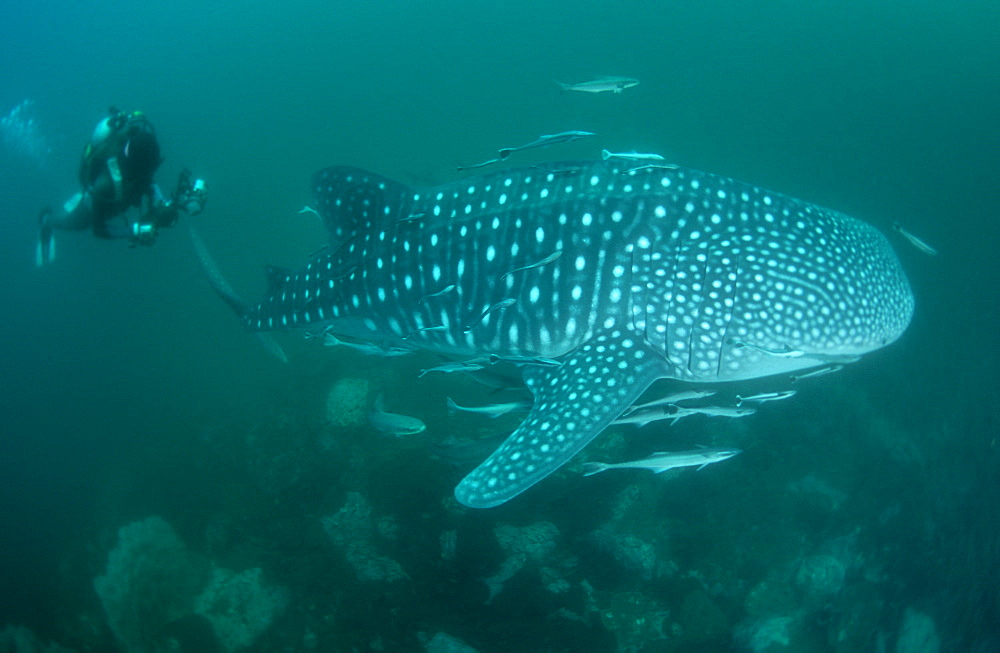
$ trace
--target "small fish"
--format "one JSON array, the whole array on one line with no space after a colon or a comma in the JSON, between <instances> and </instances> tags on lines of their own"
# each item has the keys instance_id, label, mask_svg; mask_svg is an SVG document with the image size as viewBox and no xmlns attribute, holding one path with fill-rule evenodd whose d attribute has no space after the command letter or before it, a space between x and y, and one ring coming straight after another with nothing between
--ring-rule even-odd
<instances>
[{"instance_id":1,"label":"small fish","mask_svg":"<svg viewBox=\"0 0 1000 653\"><path fill-rule=\"evenodd\" d=\"M492 404L483 406L464 407L457 404L449 397L447 400L448 407L451 412L460 411L483 415L493 419L513 412L530 410L533 402L529 400L525 400L513 402Z\"/></svg>"},{"instance_id":2,"label":"small fish","mask_svg":"<svg viewBox=\"0 0 1000 653\"><path fill-rule=\"evenodd\" d=\"M756 409L750 408L723 406L707 406L685 407L673 405L678 410L674 417L679 418L691 414L699 414L711 417L723 417L736 418L748 416L755 413Z\"/></svg>"},{"instance_id":3,"label":"small fish","mask_svg":"<svg viewBox=\"0 0 1000 653\"><path fill-rule=\"evenodd\" d=\"M633 87L639 84L639 80L631 78L623 77L608 76L590 81L573 84L568 84L557 82L563 91L574 91L590 93L612 92L619 95L624 89Z\"/></svg>"},{"instance_id":4,"label":"small fish","mask_svg":"<svg viewBox=\"0 0 1000 653\"><path fill-rule=\"evenodd\" d=\"M408 222L418 220L423 218L427 214L420 212L422 213L414 213L402 218L398 219L396 223Z\"/></svg>"},{"instance_id":5,"label":"small fish","mask_svg":"<svg viewBox=\"0 0 1000 653\"><path fill-rule=\"evenodd\" d=\"M385 357L394 357L412 354L415 350L407 348L395 347L387 347L371 343L359 342L349 342L338 339L334 334L328 332L324 334L324 346L344 346L355 350L362 354Z\"/></svg>"},{"instance_id":6,"label":"small fish","mask_svg":"<svg viewBox=\"0 0 1000 653\"><path fill-rule=\"evenodd\" d=\"M780 347L782 348L767 348L742 341L734 339L729 339L729 344L737 348L749 348L767 355L782 358L795 358L808 355L804 352L790 348L787 344Z\"/></svg>"},{"instance_id":7,"label":"small fish","mask_svg":"<svg viewBox=\"0 0 1000 653\"><path fill-rule=\"evenodd\" d=\"M317 217L321 217L317 210L307 205L302 208L302 209L298 211L298 214L310 213L316 215Z\"/></svg>"},{"instance_id":8,"label":"small fish","mask_svg":"<svg viewBox=\"0 0 1000 653\"><path fill-rule=\"evenodd\" d=\"M791 382L794 383L806 379L819 377L839 371L844 368L844 365L837 364L819 368L800 374L790 376Z\"/></svg>"},{"instance_id":9,"label":"small fish","mask_svg":"<svg viewBox=\"0 0 1000 653\"><path fill-rule=\"evenodd\" d=\"M422 377L426 374L434 372L444 373L467 372L482 370L486 367L480 363L472 361L447 363L437 366L431 368L427 368L420 371L418 378Z\"/></svg>"},{"instance_id":10,"label":"small fish","mask_svg":"<svg viewBox=\"0 0 1000 653\"><path fill-rule=\"evenodd\" d=\"M908 231L899 224L894 222L891 227L899 233L911 243L916 248L920 251L929 255L937 255L938 251L923 240Z\"/></svg>"},{"instance_id":11,"label":"small fish","mask_svg":"<svg viewBox=\"0 0 1000 653\"><path fill-rule=\"evenodd\" d=\"M627 412L612 422L613 425L634 425L639 429L653 422L670 419L672 425L679 419L694 413L683 413L679 411L679 406L669 405L659 405L640 411Z\"/></svg>"},{"instance_id":12,"label":"small fish","mask_svg":"<svg viewBox=\"0 0 1000 653\"><path fill-rule=\"evenodd\" d=\"M667 164L648 164L630 168L622 172L623 176L624 174L635 173L644 170L676 170L680 166L674 164L665 163Z\"/></svg>"},{"instance_id":13,"label":"small fish","mask_svg":"<svg viewBox=\"0 0 1000 653\"><path fill-rule=\"evenodd\" d=\"M369 420L373 427L378 431L398 437L417 434L423 432L427 426L418 418L394 413L386 412L384 408L383 397L381 393L377 398L373 407L369 414Z\"/></svg>"},{"instance_id":14,"label":"small fish","mask_svg":"<svg viewBox=\"0 0 1000 653\"><path fill-rule=\"evenodd\" d=\"M463 328L463 332L467 333L480 323L488 315L493 312L505 309L516 303L517 300L513 298L507 298L489 307L472 323Z\"/></svg>"},{"instance_id":15,"label":"small fish","mask_svg":"<svg viewBox=\"0 0 1000 653\"><path fill-rule=\"evenodd\" d=\"M712 390L694 389L674 393L664 396L652 401L642 404L633 405L623 413L623 417L635 412L649 409L667 404L676 404L678 402L710 397L717 393Z\"/></svg>"},{"instance_id":16,"label":"small fish","mask_svg":"<svg viewBox=\"0 0 1000 653\"><path fill-rule=\"evenodd\" d=\"M455 284L451 284L446 286L442 289L436 292L425 295L421 297L418 303L421 303L430 298L440 296L452 291L455 290L456 286Z\"/></svg>"},{"instance_id":17,"label":"small fish","mask_svg":"<svg viewBox=\"0 0 1000 653\"><path fill-rule=\"evenodd\" d=\"M562 255L562 250L560 249L539 261L522 267L516 268L505 273L500 278L501 282L514 273L530 269L541 267L558 259Z\"/></svg>"},{"instance_id":18,"label":"small fish","mask_svg":"<svg viewBox=\"0 0 1000 653\"><path fill-rule=\"evenodd\" d=\"M633 161L662 161L666 159L661 155L653 153L639 153L634 151L625 153L613 153L606 149L602 150L602 159L606 161L612 158Z\"/></svg>"},{"instance_id":19,"label":"small fish","mask_svg":"<svg viewBox=\"0 0 1000 653\"><path fill-rule=\"evenodd\" d=\"M422 333L429 332L438 332L447 331L448 327L441 325L437 326L433 326L420 328L409 334L403 338L405 340L415 336Z\"/></svg>"},{"instance_id":20,"label":"small fish","mask_svg":"<svg viewBox=\"0 0 1000 653\"><path fill-rule=\"evenodd\" d=\"M776 401L790 398L798 393L796 390L781 391L761 393L745 397L736 394L736 403L737 407L741 406L744 402L761 402Z\"/></svg>"},{"instance_id":21,"label":"small fish","mask_svg":"<svg viewBox=\"0 0 1000 653\"><path fill-rule=\"evenodd\" d=\"M595 133L584 131L573 130L549 135L543 135L534 141L520 146L499 149L498 152L500 161L505 160L514 152L537 148L557 144L571 142L583 138L596 135Z\"/></svg>"},{"instance_id":22,"label":"small fish","mask_svg":"<svg viewBox=\"0 0 1000 653\"><path fill-rule=\"evenodd\" d=\"M458 171L462 171L480 168L488 166L502 161L502 158L494 158L477 164L463 165L456 166Z\"/></svg>"},{"instance_id":23,"label":"small fish","mask_svg":"<svg viewBox=\"0 0 1000 653\"><path fill-rule=\"evenodd\" d=\"M648 469L658 474L671 469L696 466L699 470L708 465L726 460L742 452L738 449L701 448L693 450L676 452L657 452L646 458L634 461L619 463L588 462L583 464L583 475L588 476L611 469Z\"/></svg>"}]
</instances>

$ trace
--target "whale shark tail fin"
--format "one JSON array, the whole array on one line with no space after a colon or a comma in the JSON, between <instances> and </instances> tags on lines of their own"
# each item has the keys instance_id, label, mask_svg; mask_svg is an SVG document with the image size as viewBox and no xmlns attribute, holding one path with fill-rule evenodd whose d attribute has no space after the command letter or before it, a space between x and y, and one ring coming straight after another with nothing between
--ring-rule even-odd
<instances>
[{"instance_id":1,"label":"whale shark tail fin","mask_svg":"<svg viewBox=\"0 0 1000 653\"><path fill-rule=\"evenodd\" d=\"M221 273L208 251L202 239L196 230L191 226L190 232L195 250L204 273L214 291L229 305L241 319L247 314L249 307L236 293L229 283ZM255 336L268 352L282 362L288 363L287 356L276 341L268 333L257 331Z\"/></svg>"}]
</instances>

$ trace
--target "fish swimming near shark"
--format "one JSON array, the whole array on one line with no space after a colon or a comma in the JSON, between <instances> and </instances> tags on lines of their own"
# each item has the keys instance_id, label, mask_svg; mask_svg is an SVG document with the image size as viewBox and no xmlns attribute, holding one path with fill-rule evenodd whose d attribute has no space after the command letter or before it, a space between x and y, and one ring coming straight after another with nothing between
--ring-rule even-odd
<instances>
[{"instance_id":1,"label":"fish swimming near shark","mask_svg":"<svg viewBox=\"0 0 1000 653\"><path fill-rule=\"evenodd\" d=\"M657 452L644 459L619 463L590 462L584 463L582 471L585 477L611 469L647 469L659 474L672 469L695 466L700 470L708 465L726 460L742 452L738 449L699 448L694 450L675 452Z\"/></svg>"},{"instance_id":2,"label":"fish swimming near shark","mask_svg":"<svg viewBox=\"0 0 1000 653\"><path fill-rule=\"evenodd\" d=\"M611 92L615 94L620 94L625 89L633 87L639 84L639 80L627 77L613 76L608 76L589 81L571 84L556 82L560 87L562 91L572 91L589 93L593 94L605 92Z\"/></svg>"},{"instance_id":3,"label":"fish swimming near shark","mask_svg":"<svg viewBox=\"0 0 1000 653\"><path fill-rule=\"evenodd\" d=\"M560 365L523 365L518 369L534 398L530 412L504 443L459 483L454 494L463 505L486 509L514 498L562 466L635 403L653 382L663 377L697 385L751 379L813 368L832 357L855 357L883 347L899 338L911 320L915 302L901 265L882 232L845 214L732 179L681 167L628 170L628 161L554 163L562 175L529 167L484 174L430 188L413 188L369 171L341 166L320 170L312 180L315 204L332 240L297 271L271 270L269 288L258 306L242 305L231 290L221 293L251 331L326 328L340 336L438 352L459 359L494 355L558 360ZM802 351L800 356L775 356L774 351ZM421 220L399 220L420 213Z\"/></svg>"}]
</instances>

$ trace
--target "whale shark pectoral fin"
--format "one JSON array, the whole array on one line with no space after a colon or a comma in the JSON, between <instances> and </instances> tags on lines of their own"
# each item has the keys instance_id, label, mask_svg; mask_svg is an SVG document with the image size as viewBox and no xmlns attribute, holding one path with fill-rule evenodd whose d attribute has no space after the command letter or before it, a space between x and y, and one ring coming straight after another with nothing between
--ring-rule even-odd
<instances>
[{"instance_id":1,"label":"whale shark pectoral fin","mask_svg":"<svg viewBox=\"0 0 1000 653\"><path fill-rule=\"evenodd\" d=\"M491 456L462 480L454 492L457 500L468 507L487 508L504 503L546 477L569 460L607 427L657 379L670 374L669 364L639 339L614 331L601 333L566 356L560 366L528 366L524 368L524 380L534 395L534 405L525 420Z\"/></svg>"}]
</instances>

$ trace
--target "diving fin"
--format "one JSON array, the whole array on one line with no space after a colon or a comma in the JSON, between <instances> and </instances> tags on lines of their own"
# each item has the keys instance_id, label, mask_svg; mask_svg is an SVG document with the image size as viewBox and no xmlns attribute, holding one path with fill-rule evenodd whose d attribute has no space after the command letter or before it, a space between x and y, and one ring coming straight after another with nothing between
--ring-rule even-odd
<instances>
[{"instance_id":1,"label":"diving fin","mask_svg":"<svg viewBox=\"0 0 1000 653\"><path fill-rule=\"evenodd\" d=\"M51 215L51 209L45 207L39 214L39 232L38 241L36 245L36 266L41 267L52 262L55 257L55 242L53 229L48 219Z\"/></svg>"}]
</instances>

